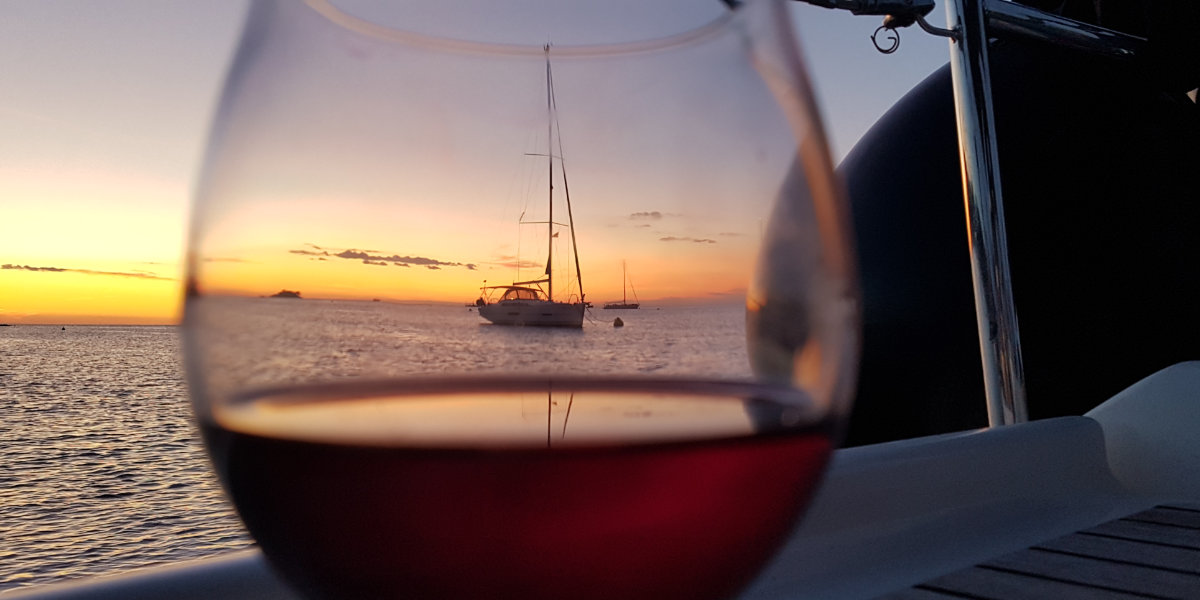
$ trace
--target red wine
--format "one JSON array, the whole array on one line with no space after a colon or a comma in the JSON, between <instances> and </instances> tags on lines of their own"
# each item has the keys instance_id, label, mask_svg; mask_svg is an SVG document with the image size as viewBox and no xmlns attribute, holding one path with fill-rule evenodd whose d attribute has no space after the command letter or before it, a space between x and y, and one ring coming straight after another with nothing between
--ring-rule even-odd
<instances>
[{"instance_id":1,"label":"red wine","mask_svg":"<svg viewBox=\"0 0 1200 600\"><path fill-rule=\"evenodd\" d=\"M741 385L582 381L549 383L542 381L346 386L270 393L228 406L203 426L214 460L244 522L274 566L298 588L316 597L375 598L722 598L736 593L757 571L787 535L810 496L832 449L827 429L799 418L809 408L770 389Z\"/></svg>"}]
</instances>

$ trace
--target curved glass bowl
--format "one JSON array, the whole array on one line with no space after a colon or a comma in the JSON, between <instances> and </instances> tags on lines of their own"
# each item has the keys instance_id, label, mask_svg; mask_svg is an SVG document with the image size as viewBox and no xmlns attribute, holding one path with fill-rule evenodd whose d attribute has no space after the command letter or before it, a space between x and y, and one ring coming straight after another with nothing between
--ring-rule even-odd
<instances>
[{"instance_id":1,"label":"curved glass bowl","mask_svg":"<svg viewBox=\"0 0 1200 600\"><path fill-rule=\"evenodd\" d=\"M481 3L474 7L255 0L224 89L193 211L185 327L188 378L197 417L222 483L271 562L295 586L317 596L721 597L733 593L756 572L802 512L846 416L857 351L857 299L844 208L782 2L753 0L737 8L594 3Z\"/></svg>"}]
</instances>

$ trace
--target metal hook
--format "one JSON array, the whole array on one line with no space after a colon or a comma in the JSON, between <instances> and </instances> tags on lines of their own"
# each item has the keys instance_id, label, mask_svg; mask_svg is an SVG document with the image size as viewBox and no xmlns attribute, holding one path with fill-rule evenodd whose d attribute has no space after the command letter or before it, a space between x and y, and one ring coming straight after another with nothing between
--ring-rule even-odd
<instances>
[{"instance_id":1,"label":"metal hook","mask_svg":"<svg viewBox=\"0 0 1200 600\"><path fill-rule=\"evenodd\" d=\"M957 28L949 29L939 28L928 23L923 16L918 16L916 19L916 23L925 31L933 35L950 38L951 39L957 41L959 40L959 32Z\"/></svg>"},{"instance_id":2,"label":"metal hook","mask_svg":"<svg viewBox=\"0 0 1200 600\"><path fill-rule=\"evenodd\" d=\"M900 37L898 31L886 25L881 25L871 34L871 40L878 51L884 54L891 54L897 51L900 45ZM891 35L884 40L890 42L890 46L884 47L877 38L881 31L886 31Z\"/></svg>"}]
</instances>

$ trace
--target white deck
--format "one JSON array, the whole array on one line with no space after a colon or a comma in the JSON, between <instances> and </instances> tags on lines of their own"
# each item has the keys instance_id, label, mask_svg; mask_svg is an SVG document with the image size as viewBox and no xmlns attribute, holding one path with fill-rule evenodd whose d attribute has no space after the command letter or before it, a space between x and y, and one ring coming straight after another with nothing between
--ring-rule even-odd
<instances>
[{"instance_id":1,"label":"white deck","mask_svg":"<svg viewBox=\"0 0 1200 600\"><path fill-rule=\"evenodd\" d=\"M1083 416L1054 419L993 429L915 439L839 451L809 513L785 547L742 597L746 599L821 598L870 598L897 592L903 597L923 597L926 591L911 586L953 574L970 573L969 567L1163 504L1195 505L1200 499L1200 370L1199 362L1175 365L1135 385ZM3 598L106 599L294 598L265 568L260 554L252 552L70 584L43 586Z\"/></svg>"}]
</instances>

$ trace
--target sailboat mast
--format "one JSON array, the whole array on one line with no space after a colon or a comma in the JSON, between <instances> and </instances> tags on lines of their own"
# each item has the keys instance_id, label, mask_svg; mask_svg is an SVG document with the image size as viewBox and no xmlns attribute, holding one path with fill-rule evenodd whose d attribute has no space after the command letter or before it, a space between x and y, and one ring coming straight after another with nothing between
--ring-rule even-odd
<instances>
[{"instance_id":1,"label":"sailboat mast","mask_svg":"<svg viewBox=\"0 0 1200 600\"><path fill-rule=\"evenodd\" d=\"M623 269L622 268L623 294L623 298L622 302L623 304L627 303L626 288L627 281L626 268L626 263L623 259L622 265Z\"/></svg>"},{"instance_id":2,"label":"sailboat mast","mask_svg":"<svg viewBox=\"0 0 1200 600\"><path fill-rule=\"evenodd\" d=\"M549 215L547 223L548 229L548 256L546 264L547 288L547 299L553 302L553 283L552 270L554 221L553 216L553 127L553 107L551 85L551 70L549 53L550 47L548 43L543 46L546 59L547 127L548 131L547 146L547 152L549 175L549 185L548 196Z\"/></svg>"},{"instance_id":3,"label":"sailboat mast","mask_svg":"<svg viewBox=\"0 0 1200 600\"><path fill-rule=\"evenodd\" d=\"M585 294L583 290L581 272L577 242L574 227L573 214L566 169L565 156L562 145L561 127L558 121L558 116L556 110L556 102L554 98L552 77L549 78L549 85L551 92L552 110L555 126L559 132L558 141L559 158L561 166L565 200L568 214L568 222L570 239L576 273L576 282L579 289L580 303L585 303Z\"/></svg>"}]
</instances>

